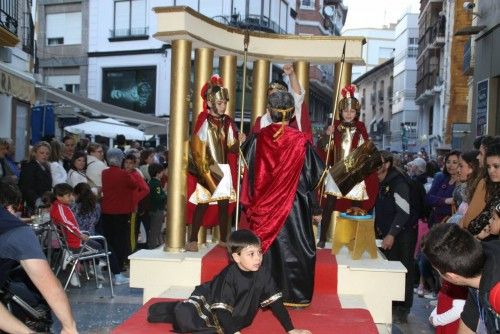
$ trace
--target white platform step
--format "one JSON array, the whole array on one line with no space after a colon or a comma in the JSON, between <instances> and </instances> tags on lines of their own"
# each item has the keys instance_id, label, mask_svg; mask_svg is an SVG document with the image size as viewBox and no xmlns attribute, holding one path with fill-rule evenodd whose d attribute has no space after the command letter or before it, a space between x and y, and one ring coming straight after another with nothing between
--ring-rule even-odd
<instances>
[{"instance_id":1,"label":"white platform step","mask_svg":"<svg viewBox=\"0 0 500 334\"><path fill-rule=\"evenodd\" d=\"M362 295L346 294L341 294L339 295L338 295L340 302L341 305L343 309L368 309L368 307Z\"/></svg>"},{"instance_id":2,"label":"white platform step","mask_svg":"<svg viewBox=\"0 0 500 334\"><path fill-rule=\"evenodd\" d=\"M160 295L159 294L159 298L163 298L182 299L187 299L191 294L194 288L195 287L189 286L172 286L166 290Z\"/></svg>"}]
</instances>

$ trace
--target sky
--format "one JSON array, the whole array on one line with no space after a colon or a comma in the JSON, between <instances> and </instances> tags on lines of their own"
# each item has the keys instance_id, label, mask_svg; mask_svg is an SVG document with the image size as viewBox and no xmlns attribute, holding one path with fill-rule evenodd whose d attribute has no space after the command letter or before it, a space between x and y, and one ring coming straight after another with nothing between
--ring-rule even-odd
<instances>
[{"instance_id":1,"label":"sky","mask_svg":"<svg viewBox=\"0 0 500 334\"><path fill-rule=\"evenodd\" d=\"M343 0L344 5L348 6L348 12L346 21L343 30L357 28L380 28L391 23L397 23L398 19L409 9L414 13L419 13L420 0Z\"/></svg>"}]
</instances>

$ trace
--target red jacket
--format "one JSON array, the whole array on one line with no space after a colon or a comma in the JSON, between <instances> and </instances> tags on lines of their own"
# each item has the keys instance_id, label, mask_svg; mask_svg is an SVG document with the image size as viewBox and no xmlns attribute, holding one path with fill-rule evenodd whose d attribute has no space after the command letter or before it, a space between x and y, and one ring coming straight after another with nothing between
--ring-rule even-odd
<instances>
[{"instance_id":1,"label":"red jacket","mask_svg":"<svg viewBox=\"0 0 500 334\"><path fill-rule=\"evenodd\" d=\"M148 194L149 188L143 179L139 180L140 175L133 175L136 173L130 173L115 166L112 166L102 172L102 192L103 196L101 200L101 205L103 214L129 214L135 211L138 202Z\"/></svg>"},{"instance_id":2,"label":"red jacket","mask_svg":"<svg viewBox=\"0 0 500 334\"><path fill-rule=\"evenodd\" d=\"M79 226L75 217L69 206L60 202L57 200L52 203L50 211L50 216L53 222L57 224L65 226L64 230L69 248L74 249L78 249L81 245L81 240L80 238L81 234Z\"/></svg>"}]
</instances>

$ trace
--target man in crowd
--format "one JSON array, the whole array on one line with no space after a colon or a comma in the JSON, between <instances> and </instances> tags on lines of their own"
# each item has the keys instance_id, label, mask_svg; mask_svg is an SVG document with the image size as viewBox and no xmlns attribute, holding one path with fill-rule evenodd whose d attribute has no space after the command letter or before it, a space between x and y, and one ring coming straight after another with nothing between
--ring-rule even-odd
<instances>
[{"instance_id":1,"label":"man in crowd","mask_svg":"<svg viewBox=\"0 0 500 334\"><path fill-rule=\"evenodd\" d=\"M408 177L395 167L393 165L393 157L391 153L387 151L381 151L382 160L382 164L377 171L378 178L380 182L379 193L375 206L375 221L376 235L378 239L382 239L382 251L388 260L399 261L406 267L407 271L405 282L405 300L402 302L393 302L393 318L395 323L406 323L408 314L413 303L414 259L413 255L417 237L417 214L410 212L410 185L408 181Z\"/></svg>"},{"instance_id":2,"label":"man in crowd","mask_svg":"<svg viewBox=\"0 0 500 334\"><path fill-rule=\"evenodd\" d=\"M50 267L43 253L38 240L32 229L15 216L13 206L19 204L21 200L21 193L15 184L4 182L0 182L0 263L4 264L8 261L15 261L19 262L33 283L45 299L61 323L62 327L61 333L66 334L73 334L77 333L76 324L72 314L68 299L59 281L55 276ZM10 332L29 333L33 332L7 313L4 307L0 303L0 329L5 330Z\"/></svg>"},{"instance_id":3,"label":"man in crowd","mask_svg":"<svg viewBox=\"0 0 500 334\"><path fill-rule=\"evenodd\" d=\"M432 228L422 241L422 250L432 265L439 273L442 278L453 284L470 287L469 294L462 313L458 334L484 333L493 334L498 332L500 317L492 309L489 301L491 289L500 281L500 240L496 240L482 243L476 239L469 233L455 224L440 224Z\"/></svg>"}]
</instances>

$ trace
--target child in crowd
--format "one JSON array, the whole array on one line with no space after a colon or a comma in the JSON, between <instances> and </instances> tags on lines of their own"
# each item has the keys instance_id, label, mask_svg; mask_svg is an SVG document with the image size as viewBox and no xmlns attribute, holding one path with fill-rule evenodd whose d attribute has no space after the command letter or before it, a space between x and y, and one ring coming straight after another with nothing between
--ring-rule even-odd
<instances>
[{"instance_id":1,"label":"child in crowd","mask_svg":"<svg viewBox=\"0 0 500 334\"><path fill-rule=\"evenodd\" d=\"M64 226L63 230L67 241L68 247L73 251L79 251L82 246L82 240L89 247L98 250L102 250L102 245L98 242L94 240L90 240L88 235L82 233L75 217L69 206L74 202L73 188L69 184L63 183L54 186L52 202L50 213L52 221L56 224ZM114 275L114 285L128 284L129 279L122 274L120 272L118 265L113 265L114 261L110 261L111 270ZM72 275L70 283L74 286L81 286L76 272Z\"/></svg>"},{"instance_id":2,"label":"child in crowd","mask_svg":"<svg viewBox=\"0 0 500 334\"><path fill-rule=\"evenodd\" d=\"M196 287L189 299L180 302L164 303L157 303L150 307L148 320L152 322L161 317L163 322L173 323L174 330L183 333L194 332L215 333L240 333L241 329L250 326L259 308L269 306L285 330L291 334L311 334L309 330L294 329L291 319L281 299L281 294L276 287L270 272L261 267L262 261L261 243L257 236L248 230L238 230L231 234L227 245L232 262L210 281Z\"/></svg>"},{"instance_id":3,"label":"child in crowd","mask_svg":"<svg viewBox=\"0 0 500 334\"><path fill-rule=\"evenodd\" d=\"M74 205L71 208L75 216L81 230L87 231L91 235L96 235L95 227L99 221L101 214L101 208L96 196L88 184L83 182L77 184L74 189L75 201Z\"/></svg>"},{"instance_id":4,"label":"child in crowd","mask_svg":"<svg viewBox=\"0 0 500 334\"><path fill-rule=\"evenodd\" d=\"M149 215L150 225L149 223L148 246L151 249L160 246L163 242L161 231L164 222L165 212L165 208L166 194L161 185L161 181L164 171L163 166L157 163L153 163L148 166L148 173L151 178L149 182L150 193L149 194Z\"/></svg>"}]
</instances>

